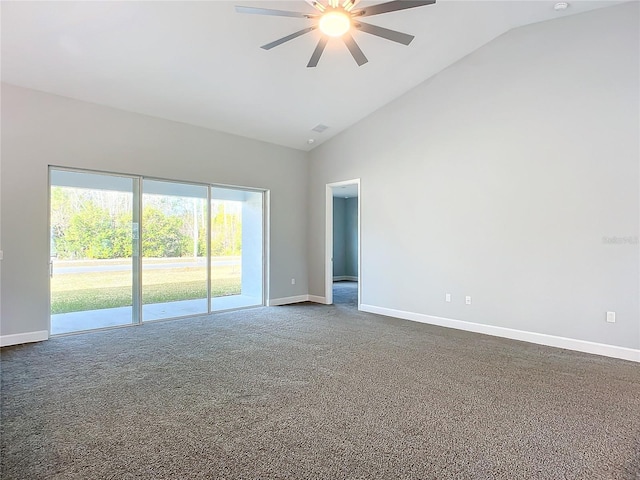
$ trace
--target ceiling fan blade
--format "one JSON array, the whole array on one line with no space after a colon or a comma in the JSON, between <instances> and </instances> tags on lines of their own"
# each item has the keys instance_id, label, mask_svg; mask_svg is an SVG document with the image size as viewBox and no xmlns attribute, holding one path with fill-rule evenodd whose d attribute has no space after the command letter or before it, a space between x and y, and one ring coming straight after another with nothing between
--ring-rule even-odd
<instances>
[{"instance_id":1,"label":"ceiling fan blade","mask_svg":"<svg viewBox=\"0 0 640 480\"><path fill-rule=\"evenodd\" d=\"M397 11L406 9L435 4L437 0L395 0L389 2L370 6L354 12L351 14L355 17L361 16L362 17L375 15Z\"/></svg>"},{"instance_id":2,"label":"ceiling fan blade","mask_svg":"<svg viewBox=\"0 0 640 480\"><path fill-rule=\"evenodd\" d=\"M329 39L325 36L322 36L319 41L312 55L307 67L316 67Z\"/></svg>"},{"instance_id":3,"label":"ceiling fan blade","mask_svg":"<svg viewBox=\"0 0 640 480\"><path fill-rule=\"evenodd\" d=\"M369 24L361 22L358 22L354 24L356 28L364 32L390 40L405 45L409 45L415 37L411 35L400 32Z\"/></svg>"},{"instance_id":4,"label":"ceiling fan blade","mask_svg":"<svg viewBox=\"0 0 640 480\"><path fill-rule=\"evenodd\" d=\"M369 61L368 60L362 51L353 38L348 32L342 36L343 40L353 57L357 64L361 66Z\"/></svg>"},{"instance_id":5,"label":"ceiling fan blade","mask_svg":"<svg viewBox=\"0 0 640 480\"><path fill-rule=\"evenodd\" d=\"M288 11L268 9L240 6L235 7L237 13L255 14L276 16L280 16L302 18L313 18L318 17L318 15L299 12Z\"/></svg>"},{"instance_id":6,"label":"ceiling fan blade","mask_svg":"<svg viewBox=\"0 0 640 480\"><path fill-rule=\"evenodd\" d=\"M296 32L262 46L260 48L267 50L269 50L286 42L296 38L300 36L310 32L317 28L317 26L312 26Z\"/></svg>"}]
</instances>

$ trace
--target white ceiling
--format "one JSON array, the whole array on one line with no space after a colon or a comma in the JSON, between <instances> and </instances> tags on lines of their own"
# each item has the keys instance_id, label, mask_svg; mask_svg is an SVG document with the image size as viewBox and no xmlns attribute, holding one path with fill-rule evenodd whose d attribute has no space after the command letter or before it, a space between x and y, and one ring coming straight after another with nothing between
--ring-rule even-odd
<instances>
[{"instance_id":1,"label":"white ceiling","mask_svg":"<svg viewBox=\"0 0 640 480\"><path fill-rule=\"evenodd\" d=\"M61 2L1 1L2 78L4 82L135 112L201 126L303 150L315 147L486 43L513 28L623 2L587 0L573 1L565 12L554 11L555 1L480 1L440 0L434 5L369 17L367 22L416 35L415 41L408 47L360 32L353 35L370 62L359 68L340 39L330 41L317 68L305 68L318 40L318 30L265 52L259 46L309 26L308 19L240 14L235 12L234 5L313 12L304 1L234 1L115 2L67 1ZM310 131L320 123L331 128L320 134Z\"/></svg>"}]
</instances>

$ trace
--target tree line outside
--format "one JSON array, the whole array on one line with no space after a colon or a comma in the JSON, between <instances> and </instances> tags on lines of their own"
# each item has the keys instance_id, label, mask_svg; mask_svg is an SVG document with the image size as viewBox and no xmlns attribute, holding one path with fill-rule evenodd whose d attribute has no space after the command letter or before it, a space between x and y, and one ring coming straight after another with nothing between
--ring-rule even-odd
<instances>
[{"instance_id":1,"label":"tree line outside","mask_svg":"<svg viewBox=\"0 0 640 480\"><path fill-rule=\"evenodd\" d=\"M107 259L130 258L133 254L132 197L131 193L51 186L51 229L52 253L58 260L87 259ZM206 255L206 200L202 199L153 195L144 195L142 214L142 257L194 257ZM241 254L242 242L241 207L239 202L223 201L213 201L212 205L211 232L211 256L237 256Z\"/></svg>"}]
</instances>

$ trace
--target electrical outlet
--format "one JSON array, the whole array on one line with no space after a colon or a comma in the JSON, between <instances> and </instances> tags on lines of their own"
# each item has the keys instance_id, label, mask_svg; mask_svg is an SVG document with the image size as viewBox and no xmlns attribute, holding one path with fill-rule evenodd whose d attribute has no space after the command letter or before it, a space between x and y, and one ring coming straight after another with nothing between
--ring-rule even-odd
<instances>
[{"instance_id":1,"label":"electrical outlet","mask_svg":"<svg viewBox=\"0 0 640 480\"><path fill-rule=\"evenodd\" d=\"M446 293L445 297L445 301L447 302L451 302L451 295L450 293Z\"/></svg>"},{"instance_id":2,"label":"electrical outlet","mask_svg":"<svg viewBox=\"0 0 640 480\"><path fill-rule=\"evenodd\" d=\"M470 305L472 304L472 300L471 296L466 296L465 299L465 303L466 305Z\"/></svg>"},{"instance_id":3,"label":"electrical outlet","mask_svg":"<svg viewBox=\"0 0 640 480\"><path fill-rule=\"evenodd\" d=\"M606 317L606 321L609 323L615 323L616 320L616 316L615 312L607 312Z\"/></svg>"},{"instance_id":4,"label":"electrical outlet","mask_svg":"<svg viewBox=\"0 0 640 480\"><path fill-rule=\"evenodd\" d=\"M291 278L291 284L294 285L296 284L296 280L295 278Z\"/></svg>"}]
</instances>

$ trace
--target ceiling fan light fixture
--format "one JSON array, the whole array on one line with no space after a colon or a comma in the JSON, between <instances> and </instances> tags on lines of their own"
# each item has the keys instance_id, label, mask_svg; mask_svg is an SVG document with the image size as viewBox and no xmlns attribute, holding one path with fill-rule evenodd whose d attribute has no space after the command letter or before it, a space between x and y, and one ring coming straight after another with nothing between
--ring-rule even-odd
<instances>
[{"instance_id":1,"label":"ceiling fan light fixture","mask_svg":"<svg viewBox=\"0 0 640 480\"><path fill-rule=\"evenodd\" d=\"M351 27L351 21L350 17L346 12L338 10L334 10L329 12L324 13L320 19L319 26L320 31L324 34L331 37L340 37L347 33Z\"/></svg>"},{"instance_id":2,"label":"ceiling fan light fixture","mask_svg":"<svg viewBox=\"0 0 640 480\"><path fill-rule=\"evenodd\" d=\"M243 13L311 19L312 25L274 41L261 46L265 50L269 50L317 29L322 33L308 63L307 68L316 67L325 49L331 38L340 38L359 67L369 62L367 58L351 34L352 31L362 32L404 45L409 45L415 39L413 35L362 22L361 18L435 4L437 0L388 0L383 3L368 6L354 11L354 7L359 4L359 0L304 0L317 11L312 13L241 6L235 6L237 13Z\"/></svg>"}]
</instances>

